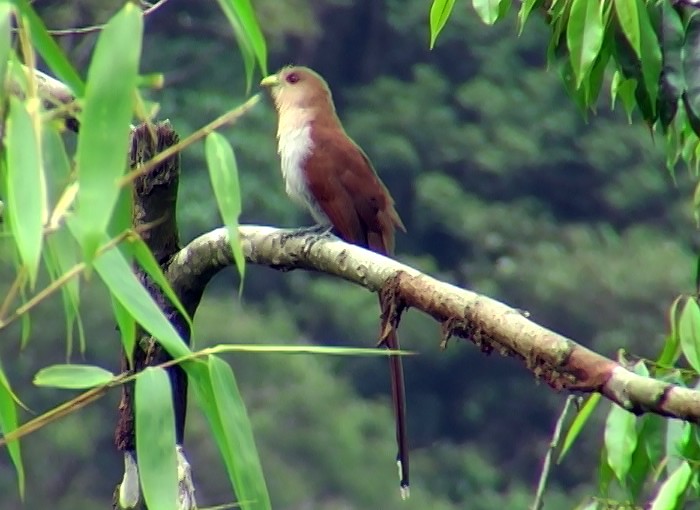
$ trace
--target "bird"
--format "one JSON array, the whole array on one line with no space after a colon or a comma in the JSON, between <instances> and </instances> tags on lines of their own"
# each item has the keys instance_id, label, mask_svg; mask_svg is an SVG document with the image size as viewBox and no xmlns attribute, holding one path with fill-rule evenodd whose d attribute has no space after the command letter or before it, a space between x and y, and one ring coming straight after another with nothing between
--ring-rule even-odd
<instances>
[{"instance_id":1,"label":"bird","mask_svg":"<svg viewBox=\"0 0 700 510\"><path fill-rule=\"evenodd\" d=\"M329 86L319 74L308 67L288 66L262 80L260 85L269 90L277 113L277 145L286 192L292 200L307 208L320 227L331 231L346 242L363 247L385 256L393 256L395 229L406 231L390 193L375 171L367 155L346 133L337 114ZM401 356L389 356L392 396L396 425L397 455L400 483L400 493L403 500L409 496L409 466L405 403L405 388ZM378 345L394 350L400 348L395 328L381 333Z\"/></svg>"}]
</instances>

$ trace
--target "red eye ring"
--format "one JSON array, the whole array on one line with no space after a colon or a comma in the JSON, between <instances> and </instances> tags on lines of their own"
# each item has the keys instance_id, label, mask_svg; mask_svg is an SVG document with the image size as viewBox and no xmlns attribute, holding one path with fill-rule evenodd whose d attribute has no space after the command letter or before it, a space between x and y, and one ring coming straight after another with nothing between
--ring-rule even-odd
<instances>
[{"instance_id":1,"label":"red eye ring","mask_svg":"<svg viewBox=\"0 0 700 510\"><path fill-rule=\"evenodd\" d=\"M293 72L293 73L288 74L285 79L288 83L293 84L297 83L300 79L300 78L298 74Z\"/></svg>"}]
</instances>

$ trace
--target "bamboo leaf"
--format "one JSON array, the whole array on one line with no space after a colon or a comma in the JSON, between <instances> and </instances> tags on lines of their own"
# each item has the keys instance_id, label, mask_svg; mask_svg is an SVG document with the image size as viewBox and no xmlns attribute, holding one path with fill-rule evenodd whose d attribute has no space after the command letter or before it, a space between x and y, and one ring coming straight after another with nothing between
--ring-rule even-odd
<instances>
[{"instance_id":1,"label":"bamboo leaf","mask_svg":"<svg viewBox=\"0 0 700 510\"><path fill-rule=\"evenodd\" d=\"M600 393L593 393L582 407L571 424L565 438L558 458L556 463L561 463L567 453L580 433L600 401L601 397Z\"/></svg>"},{"instance_id":2,"label":"bamboo leaf","mask_svg":"<svg viewBox=\"0 0 700 510\"><path fill-rule=\"evenodd\" d=\"M107 228L120 192L117 180L125 171L127 164L127 147L134 104L143 28L142 14L135 4L129 2L109 21L99 36L88 72L81 126L77 146L77 161L79 180L79 192L77 214L79 225L79 239L87 260L92 258Z\"/></svg>"},{"instance_id":3,"label":"bamboo leaf","mask_svg":"<svg viewBox=\"0 0 700 510\"><path fill-rule=\"evenodd\" d=\"M52 387L66 389L86 389L107 384L114 379L115 375L111 372L100 367L91 365L71 364L61 364L43 368L35 375L33 383L37 386Z\"/></svg>"},{"instance_id":4,"label":"bamboo leaf","mask_svg":"<svg viewBox=\"0 0 700 510\"><path fill-rule=\"evenodd\" d=\"M446 24L454 6L455 0L433 0L430 11L429 21L430 27L430 48L432 51L438 36Z\"/></svg>"},{"instance_id":5,"label":"bamboo leaf","mask_svg":"<svg viewBox=\"0 0 700 510\"><path fill-rule=\"evenodd\" d=\"M1 365L0 366L0 431L4 437L17 428L18 420L16 406L17 399L12 390ZM20 497L24 500L25 488L25 476L19 440L15 440L7 443L6 447L16 472Z\"/></svg>"},{"instance_id":6,"label":"bamboo leaf","mask_svg":"<svg viewBox=\"0 0 700 510\"><path fill-rule=\"evenodd\" d=\"M141 486L145 502L150 510L172 510L177 508L178 494L178 482L174 414L170 381L165 369L148 367L138 375L135 385L135 414L136 448Z\"/></svg>"}]
</instances>

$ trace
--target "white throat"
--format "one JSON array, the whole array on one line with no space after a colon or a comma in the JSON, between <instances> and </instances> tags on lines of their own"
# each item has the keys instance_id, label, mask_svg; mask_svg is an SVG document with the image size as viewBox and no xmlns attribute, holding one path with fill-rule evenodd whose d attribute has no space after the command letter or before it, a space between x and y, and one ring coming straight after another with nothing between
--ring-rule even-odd
<instances>
[{"instance_id":1,"label":"white throat","mask_svg":"<svg viewBox=\"0 0 700 510\"><path fill-rule=\"evenodd\" d=\"M281 170L285 183L286 192L290 198L308 209L316 221L322 224L330 224L329 219L319 206L315 198L311 195L303 168L304 164L310 156L314 148L311 136L311 125L307 123L302 126L278 131L278 151L281 161Z\"/></svg>"}]
</instances>

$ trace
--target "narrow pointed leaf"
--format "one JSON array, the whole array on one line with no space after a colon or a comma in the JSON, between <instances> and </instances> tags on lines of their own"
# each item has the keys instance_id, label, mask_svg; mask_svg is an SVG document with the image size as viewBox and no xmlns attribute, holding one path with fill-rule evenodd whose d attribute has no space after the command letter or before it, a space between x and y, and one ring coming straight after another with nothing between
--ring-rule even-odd
<instances>
[{"instance_id":1,"label":"narrow pointed leaf","mask_svg":"<svg viewBox=\"0 0 700 510\"><path fill-rule=\"evenodd\" d=\"M264 39L255 18L254 13L250 5L249 0L217 0L222 10L223 10L231 25L243 59L246 78L246 88L249 90L252 84L252 80L256 57L263 72L263 76L267 74L266 52Z\"/></svg>"},{"instance_id":2,"label":"narrow pointed leaf","mask_svg":"<svg viewBox=\"0 0 700 510\"><path fill-rule=\"evenodd\" d=\"M433 0L430 11L429 21L430 27L430 49L433 49L438 36L446 24L454 6L455 0Z\"/></svg>"},{"instance_id":3,"label":"narrow pointed leaf","mask_svg":"<svg viewBox=\"0 0 700 510\"><path fill-rule=\"evenodd\" d=\"M602 46L604 34L604 27L602 18L600 2L596 0L573 0L567 30L567 44L569 49L571 63L576 79L576 88L578 88L586 77Z\"/></svg>"},{"instance_id":4,"label":"narrow pointed leaf","mask_svg":"<svg viewBox=\"0 0 700 510\"><path fill-rule=\"evenodd\" d=\"M34 378L34 385L39 386L60 388L67 389L86 389L107 384L113 380L115 376L112 372L97 366L90 365L70 364L62 364L46 367L38 371Z\"/></svg>"},{"instance_id":5,"label":"narrow pointed leaf","mask_svg":"<svg viewBox=\"0 0 700 510\"><path fill-rule=\"evenodd\" d=\"M156 339L172 357L176 358L188 355L191 352L179 334L165 316L148 292L141 284L133 273L129 264L122 253L117 249L112 249L98 256L94 262L94 268L106 285L112 294L140 325Z\"/></svg>"},{"instance_id":6,"label":"narrow pointed leaf","mask_svg":"<svg viewBox=\"0 0 700 510\"><path fill-rule=\"evenodd\" d=\"M52 36L49 35L43 22L37 14L28 0L12 0L24 19L24 22L28 25L32 41L34 47L44 60L55 76L70 88L76 96L81 97L85 94L85 87L82 80Z\"/></svg>"},{"instance_id":7,"label":"narrow pointed leaf","mask_svg":"<svg viewBox=\"0 0 700 510\"><path fill-rule=\"evenodd\" d=\"M233 150L224 137L216 133L212 133L207 136L205 144L205 152L212 186L224 223L227 228L233 255L241 280L241 287L244 278L245 270L245 259L238 233L238 221L241 211L241 197L237 166Z\"/></svg>"},{"instance_id":8,"label":"narrow pointed leaf","mask_svg":"<svg viewBox=\"0 0 700 510\"><path fill-rule=\"evenodd\" d=\"M614 5L617 18L624 34L638 58L642 59L639 13L637 0L614 0Z\"/></svg>"},{"instance_id":9,"label":"narrow pointed leaf","mask_svg":"<svg viewBox=\"0 0 700 510\"><path fill-rule=\"evenodd\" d=\"M640 37L641 53L645 57L640 59L642 76L652 109L652 115L655 120L656 117L656 104L658 96L659 84L662 66L662 58L659 40L652 24L645 0L637 0L640 23Z\"/></svg>"},{"instance_id":10,"label":"narrow pointed leaf","mask_svg":"<svg viewBox=\"0 0 700 510\"><path fill-rule=\"evenodd\" d=\"M482 21L488 25L494 24L497 20L499 16L499 8L500 0L472 0L473 6Z\"/></svg>"},{"instance_id":11,"label":"narrow pointed leaf","mask_svg":"<svg viewBox=\"0 0 700 510\"><path fill-rule=\"evenodd\" d=\"M541 4L543 0L524 0L521 5L518 15L518 35L521 35L524 28L526 22L531 12L535 6Z\"/></svg>"},{"instance_id":12,"label":"narrow pointed leaf","mask_svg":"<svg viewBox=\"0 0 700 510\"><path fill-rule=\"evenodd\" d=\"M682 60L685 37L685 29L678 13L670 2L664 1L660 3L661 15L661 24L660 31L662 55L662 68L659 95L659 117L665 130L674 119L677 109L679 100L686 86Z\"/></svg>"},{"instance_id":13,"label":"narrow pointed leaf","mask_svg":"<svg viewBox=\"0 0 700 510\"><path fill-rule=\"evenodd\" d=\"M27 268L31 285L36 281L41 254L43 235L43 225L48 216L47 190L39 140L32 115L38 115L38 112L30 113L26 103L15 97L11 97L9 114L6 125L7 176L6 189L8 194L6 203L8 219L22 263Z\"/></svg>"},{"instance_id":14,"label":"narrow pointed leaf","mask_svg":"<svg viewBox=\"0 0 700 510\"><path fill-rule=\"evenodd\" d=\"M16 398L0 364L0 433L4 436L17 429L18 421L16 403ZM16 472L20 497L24 500L25 486L25 476L19 440L7 442L6 448L13 464Z\"/></svg>"},{"instance_id":15,"label":"narrow pointed leaf","mask_svg":"<svg viewBox=\"0 0 700 510\"><path fill-rule=\"evenodd\" d=\"M687 300L680 317L679 328L679 332L681 348L686 359L695 371L700 371L700 309L695 299L692 298Z\"/></svg>"},{"instance_id":16,"label":"narrow pointed leaf","mask_svg":"<svg viewBox=\"0 0 700 510\"><path fill-rule=\"evenodd\" d=\"M229 475L243 510L266 510L271 508L269 497L256 447L254 441L251 424L241 395L238 389L231 367L217 356L209 356L209 369L213 394L223 428L227 449L223 454L230 457L230 466Z\"/></svg>"},{"instance_id":17,"label":"narrow pointed leaf","mask_svg":"<svg viewBox=\"0 0 700 510\"><path fill-rule=\"evenodd\" d=\"M85 255L88 259L92 258L105 232L120 192L117 180L125 171L127 164L127 147L134 104L143 28L142 12L132 3L126 3L122 9L109 21L99 36L93 55L88 73L81 127L77 147L77 162L80 188L77 213L79 223L81 244Z\"/></svg>"},{"instance_id":18,"label":"narrow pointed leaf","mask_svg":"<svg viewBox=\"0 0 700 510\"><path fill-rule=\"evenodd\" d=\"M571 424L565 438L558 458L556 463L561 463L567 453L580 433L600 401L601 397L600 393L593 393L582 407Z\"/></svg>"},{"instance_id":19,"label":"narrow pointed leaf","mask_svg":"<svg viewBox=\"0 0 700 510\"><path fill-rule=\"evenodd\" d=\"M133 367L133 356L136 343L136 322L129 312L112 293L111 298L112 308L120 334L123 349L130 367Z\"/></svg>"},{"instance_id":20,"label":"narrow pointed leaf","mask_svg":"<svg viewBox=\"0 0 700 510\"><path fill-rule=\"evenodd\" d=\"M148 367L136 378L135 389L135 412L136 448L139 470L139 477L144 498L149 510L172 510L177 508L178 494L178 480L174 416L170 380L165 369Z\"/></svg>"},{"instance_id":21,"label":"narrow pointed leaf","mask_svg":"<svg viewBox=\"0 0 700 510\"><path fill-rule=\"evenodd\" d=\"M668 510L681 509L685 493L690 483L693 474L693 470L690 466L688 462L683 462L662 484L650 507L650 510Z\"/></svg>"}]
</instances>

